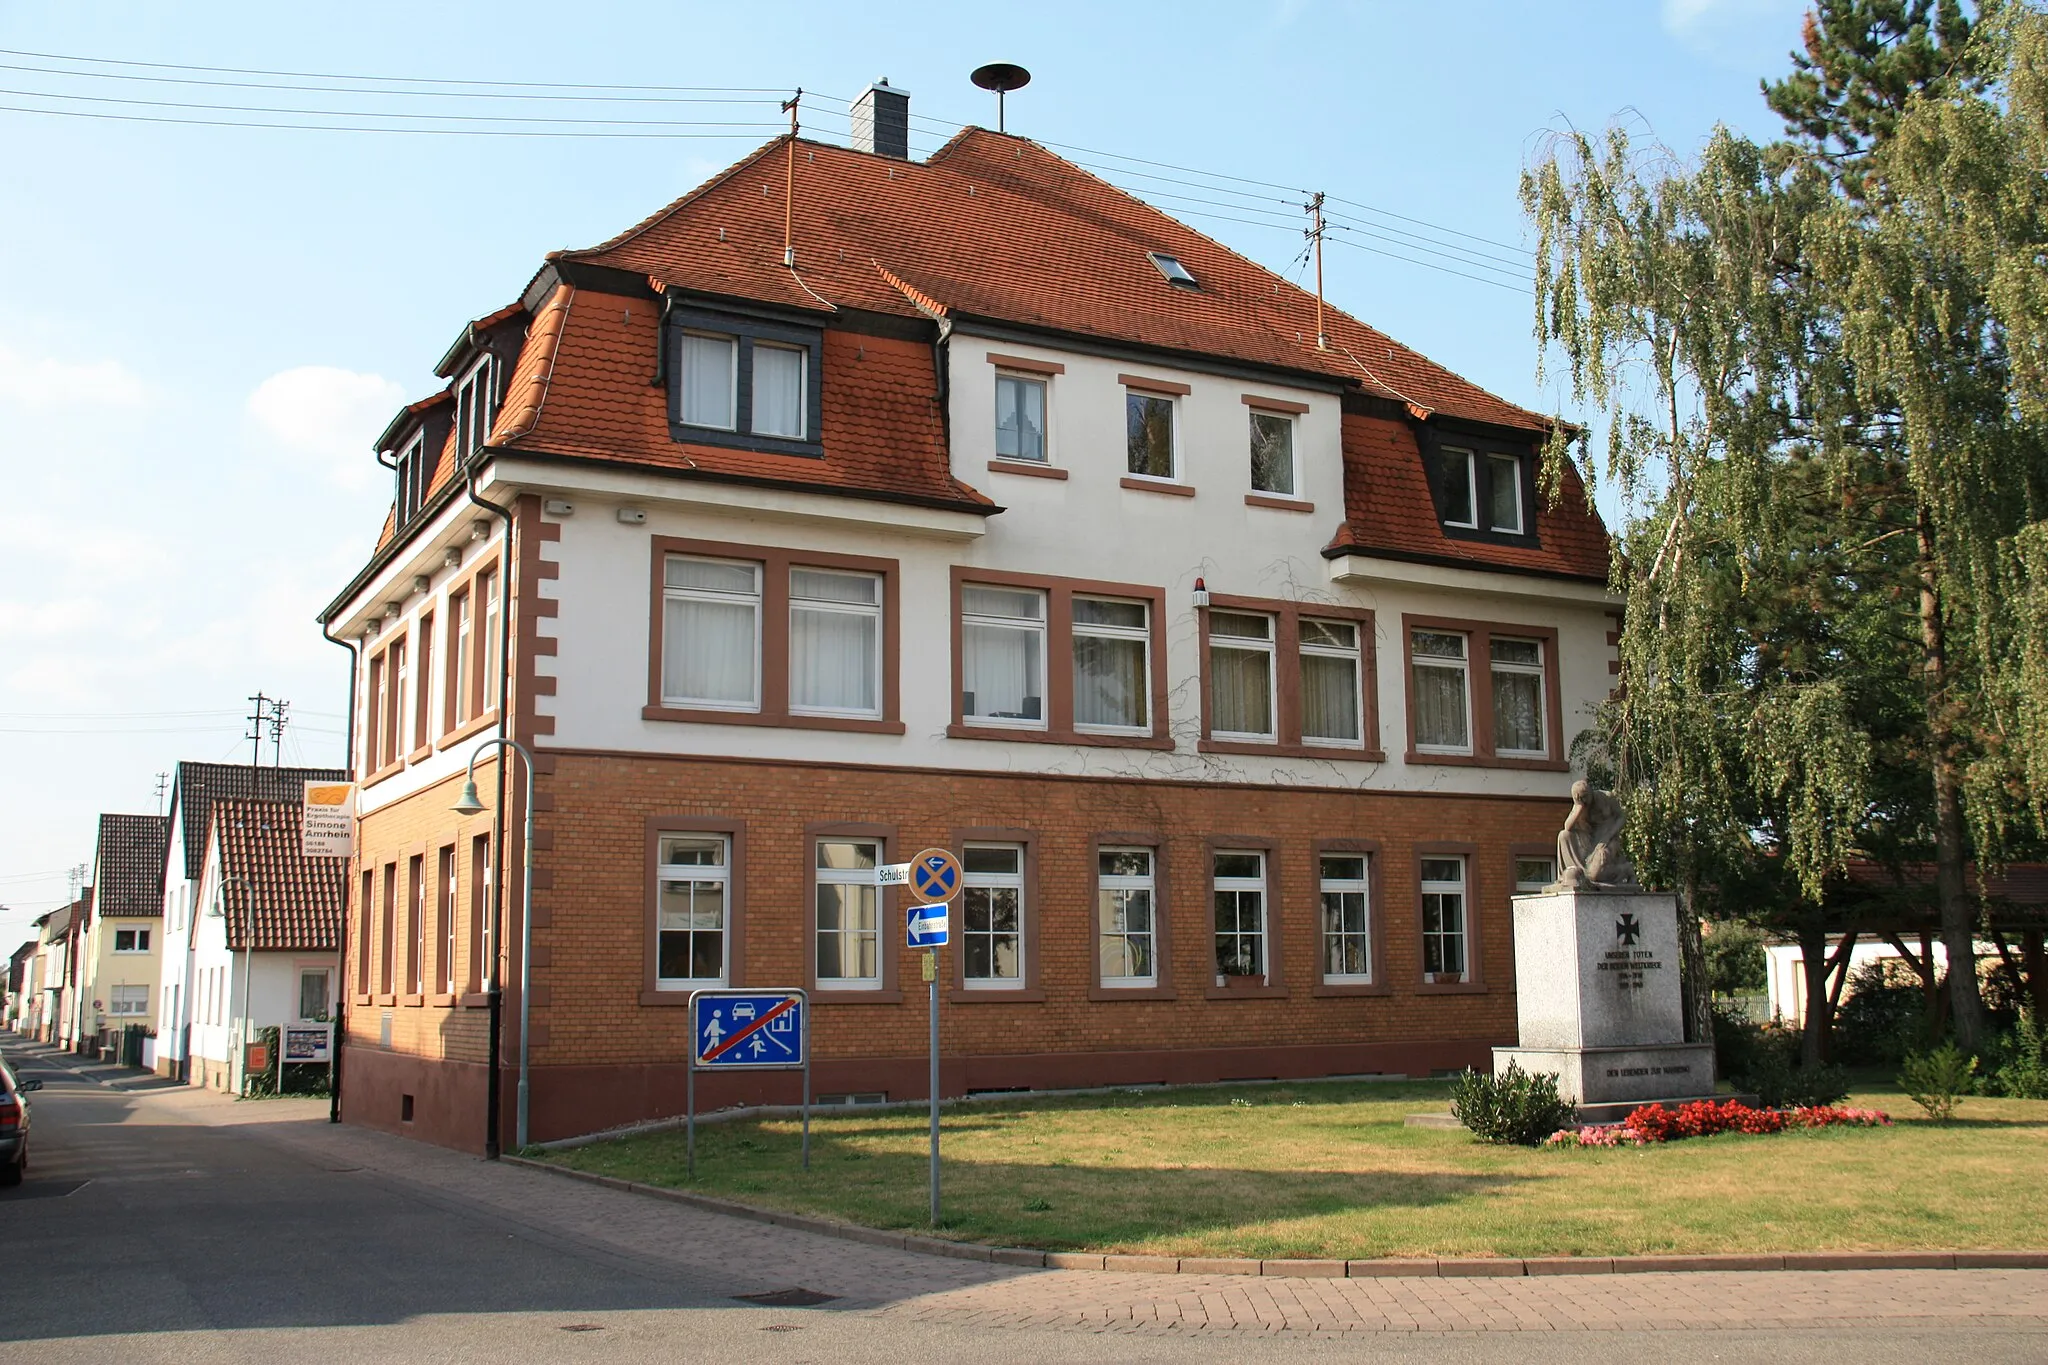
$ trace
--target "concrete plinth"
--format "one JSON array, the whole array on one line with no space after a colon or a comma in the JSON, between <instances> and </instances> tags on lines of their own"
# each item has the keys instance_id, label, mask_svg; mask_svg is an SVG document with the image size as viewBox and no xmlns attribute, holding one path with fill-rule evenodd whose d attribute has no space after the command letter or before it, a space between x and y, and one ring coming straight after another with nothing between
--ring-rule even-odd
<instances>
[{"instance_id":1,"label":"concrete plinth","mask_svg":"<svg viewBox=\"0 0 2048 1365\"><path fill-rule=\"evenodd\" d=\"M1675 898L1664 893L1571 891L1514 898L1519 1047L1494 1049L1496 1075L1513 1062L1526 1072L1555 1075L1563 1098L1584 1106L1679 1100L1711 1095L1715 1087L1713 1045L1685 1042Z\"/></svg>"}]
</instances>

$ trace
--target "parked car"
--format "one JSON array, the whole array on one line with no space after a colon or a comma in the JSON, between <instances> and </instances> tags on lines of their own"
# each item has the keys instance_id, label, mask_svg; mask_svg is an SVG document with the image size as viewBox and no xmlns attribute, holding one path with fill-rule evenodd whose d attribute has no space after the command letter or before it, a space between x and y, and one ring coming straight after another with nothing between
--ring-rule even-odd
<instances>
[{"instance_id":1,"label":"parked car","mask_svg":"<svg viewBox=\"0 0 2048 1365\"><path fill-rule=\"evenodd\" d=\"M27 1093L43 1088L39 1078L18 1079L4 1059L0 1057L0 1186L19 1185L27 1164L27 1140L30 1123Z\"/></svg>"}]
</instances>

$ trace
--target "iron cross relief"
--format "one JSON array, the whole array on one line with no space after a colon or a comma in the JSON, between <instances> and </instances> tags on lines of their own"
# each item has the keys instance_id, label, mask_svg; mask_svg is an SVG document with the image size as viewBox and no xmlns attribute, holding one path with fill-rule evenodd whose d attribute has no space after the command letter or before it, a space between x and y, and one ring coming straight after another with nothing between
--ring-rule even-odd
<instances>
[{"instance_id":1,"label":"iron cross relief","mask_svg":"<svg viewBox=\"0 0 2048 1365\"><path fill-rule=\"evenodd\" d=\"M1632 913L1624 913L1618 920L1616 924L1617 937L1623 946L1632 947L1642 935L1642 927Z\"/></svg>"}]
</instances>

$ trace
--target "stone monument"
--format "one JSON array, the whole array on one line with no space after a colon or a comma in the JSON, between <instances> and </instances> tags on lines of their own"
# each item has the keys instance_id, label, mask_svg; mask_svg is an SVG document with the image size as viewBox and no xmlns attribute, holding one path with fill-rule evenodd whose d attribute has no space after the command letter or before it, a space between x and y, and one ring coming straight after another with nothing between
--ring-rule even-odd
<instances>
[{"instance_id":1,"label":"stone monument","mask_svg":"<svg viewBox=\"0 0 2048 1365\"><path fill-rule=\"evenodd\" d=\"M1514 897L1519 1047L1494 1049L1496 1075L1514 1061L1524 1072L1554 1074L1562 1096L1577 1105L1583 1121L1614 1121L1639 1104L1655 1101L1671 1104L1714 1095L1714 1050L1711 1042L1685 1043L1675 896L1643 890L1619 842L1623 816L1617 799L1581 781L1572 787L1574 806L1557 840L1559 880L1541 893Z\"/></svg>"}]
</instances>

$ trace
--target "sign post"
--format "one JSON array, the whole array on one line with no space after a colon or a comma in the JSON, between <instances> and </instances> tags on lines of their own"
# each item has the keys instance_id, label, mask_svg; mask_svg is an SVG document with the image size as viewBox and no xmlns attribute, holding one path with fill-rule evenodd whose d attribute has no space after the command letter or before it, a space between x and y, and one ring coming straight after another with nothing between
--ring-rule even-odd
<instances>
[{"instance_id":1,"label":"sign post","mask_svg":"<svg viewBox=\"0 0 2048 1365\"><path fill-rule=\"evenodd\" d=\"M940 1046L938 949L950 941L948 902L959 891L963 877L959 860L948 850L931 848L919 853L908 866L907 886L915 903L906 912L908 946L925 949L922 966L929 997L929 1222L936 1228L940 1219Z\"/></svg>"},{"instance_id":2,"label":"sign post","mask_svg":"<svg viewBox=\"0 0 2048 1365\"><path fill-rule=\"evenodd\" d=\"M693 991L688 1001L693 1037L686 1070L686 1170L692 1180L695 1173L695 1119L694 1076L699 1069L714 1071L797 1069L802 1070L802 1167L809 1168L809 1111L811 1098L807 992L798 988L776 989L715 988Z\"/></svg>"}]
</instances>

